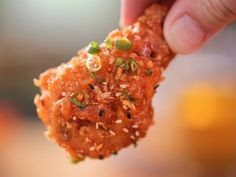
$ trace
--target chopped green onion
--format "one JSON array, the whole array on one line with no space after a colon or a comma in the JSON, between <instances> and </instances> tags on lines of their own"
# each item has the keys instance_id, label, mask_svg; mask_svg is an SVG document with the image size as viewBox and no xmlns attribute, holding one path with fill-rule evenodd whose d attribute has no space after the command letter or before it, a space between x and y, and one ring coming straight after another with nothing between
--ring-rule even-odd
<instances>
[{"instance_id":1,"label":"chopped green onion","mask_svg":"<svg viewBox=\"0 0 236 177\"><path fill-rule=\"evenodd\" d=\"M120 95L122 95L130 102L135 102L135 98L132 96L128 94L129 93L123 90L119 92L122 94Z\"/></svg>"},{"instance_id":2,"label":"chopped green onion","mask_svg":"<svg viewBox=\"0 0 236 177\"><path fill-rule=\"evenodd\" d=\"M95 73L93 72L89 72L91 77L96 81L98 80L98 79Z\"/></svg>"},{"instance_id":3,"label":"chopped green onion","mask_svg":"<svg viewBox=\"0 0 236 177\"><path fill-rule=\"evenodd\" d=\"M94 72L90 71L89 72L91 77L92 77L94 81L99 82L103 82L105 80L102 78L97 77L97 76Z\"/></svg>"},{"instance_id":4,"label":"chopped green onion","mask_svg":"<svg viewBox=\"0 0 236 177\"><path fill-rule=\"evenodd\" d=\"M130 57L126 59L124 67L125 67L126 73L129 69L130 67L133 72L137 71L138 67L138 65L136 61L136 60L131 57Z\"/></svg>"},{"instance_id":5,"label":"chopped green onion","mask_svg":"<svg viewBox=\"0 0 236 177\"><path fill-rule=\"evenodd\" d=\"M147 69L145 72L147 76L151 76L153 72L151 69Z\"/></svg>"},{"instance_id":6,"label":"chopped green onion","mask_svg":"<svg viewBox=\"0 0 236 177\"><path fill-rule=\"evenodd\" d=\"M86 107L86 105L80 102L75 98L71 98L73 99L69 100L79 108L82 110Z\"/></svg>"},{"instance_id":7,"label":"chopped green onion","mask_svg":"<svg viewBox=\"0 0 236 177\"><path fill-rule=\"evenodd\" d=\"M138 68L138 65L136 61L133 59L131 59L131 65L130 63L131 69L134 73Z\"/></svg>"},{"instance_id":8,"label":"chopped green onion","mask_svg":"<svg viewBox=\"0 0 236 177\"><path fill-rule=\"evenodd\" d=\"M126 59L124 67L125 67L126 73L129 69L130 59L129 57L128 59Z\"/></svg>"},{"instance_id":9,"label":"chopped green onion","mask_svg":"<svg viewBox=\"0 0 236 177\"><path fill-rule=\"evenodd\" d=\"M126 97L128 97L128 93L126 91L122 90L120 93Z\"/></svg>"},{"instance_id":10,"label":"chopped green onion","mask_svg":"<svg viewBox=\"0 0 236 177\"><path fill-rule=\"evenodd\" d=\"M81 159L71 159L71 163L74 164L76 164L82 161Z\"/></svg>"},{"instance_id":11,"label":"chopped green onion","mask_svg":"<svg viewBox=\"0 0 236 177\"><path fill-rule=\"evenodd\" d=\"M87 50L88 52L88 53L92 54L92 55L97 53L99 49L99 44L97 42L93 41L91 42L90 43Z\"/></svg>"},{"instance_id":12,"label":"chopped green onion","mask_svg":"<svg viewBox=\"0 0 236 177\"><path fill-rule=\"evenodd\" d=\"M118 38L120 39L116 39L115 44L116 49L123 50L130 50L132 48L132 44L131 41L130 41L126 38Z\"/></svg>"},{"instance_id":13,"label":"chopped green onion","mask_svg":"<svg viewBox=\"0 0 236 177\"><path fill-rule=\"evenodd\" d=\"M116 67L117 67L121 66L123 59L120 57L119 56L116 60Z\"/></svg>"},{"instance_id":14,"label":"chopped green onion","mask_svg":"<svg viewBox=\"0 0 236 177\"><path fill-rule=\"evenodd\" d=\"M106 40L105 38L105 42L104 40L106 47L106 48L111 49L112 49L113 45L112 46L112 42L108 37Z\"/></svg>"}]
</instances>

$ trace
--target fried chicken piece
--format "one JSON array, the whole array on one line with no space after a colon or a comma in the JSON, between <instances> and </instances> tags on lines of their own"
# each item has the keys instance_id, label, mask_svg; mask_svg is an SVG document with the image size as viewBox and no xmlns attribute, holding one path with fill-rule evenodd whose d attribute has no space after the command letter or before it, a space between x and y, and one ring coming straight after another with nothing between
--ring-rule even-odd
<instances>
[{"instance_id":1,"label":"fried chicken piece","mask_svg":"<svg viewBox=\"0 0 236 177\"><path fill-rule=\"evenodd\" d=\"M73 161L82 160L87 157L102 159L109 156L123 148L135 143L141 138L145 137L147 131L153 120L152 98L158 85L163 79L162 74L164 70L175 55L170 49L164 39L162 25L168 10L166 7L155 4L145 11L144 15L140 17L136 23L127 27L120 31L116 30L110 33L104 42L100 46L94 41L86 48L79 51L78 54L67 63L46 71L40 75L39 80L35 80L35 85L41 88L41 95L36 95L34 102L37 107L37 113L47 128L46 135L68 151Z\"/></svg>"}]
</instances>

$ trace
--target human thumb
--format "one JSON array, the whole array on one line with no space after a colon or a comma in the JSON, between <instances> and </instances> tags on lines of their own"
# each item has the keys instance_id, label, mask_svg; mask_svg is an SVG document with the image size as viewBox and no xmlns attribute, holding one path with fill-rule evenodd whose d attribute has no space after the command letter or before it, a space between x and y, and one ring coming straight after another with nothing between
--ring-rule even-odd
<instances>
[{"instance_id":1,"label":"human thumb","mask_svg":"<svg viewBox=\"0 0 236 177\"><path fill-rule=\"evenodd\" d=\"M225 26L236 19L236 0L177 0L170 10L169 14L168 14L164 24L164 34L166 39L170 46L175 52L185 54L193 52L201 47L208 39Z\"/></svg>"}]
</instances>

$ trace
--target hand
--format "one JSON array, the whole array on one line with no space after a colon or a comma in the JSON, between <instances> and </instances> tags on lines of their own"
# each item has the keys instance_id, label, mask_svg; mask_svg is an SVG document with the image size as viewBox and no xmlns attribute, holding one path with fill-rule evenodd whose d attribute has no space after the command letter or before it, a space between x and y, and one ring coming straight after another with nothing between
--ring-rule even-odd
<instances>
[{"instance_id":1,"label":"hand","mask_svg":"<svg viewBox=\"0 0 236 177\"><path fill-rule=\"evenodd\" d=\"M193 52L198 49L207 42L209 38L219 31L228 24L236 19L236 0L162 0L162 2L171 4L171 8L168 14L164 23L164 35L167 41L170 46L175 52L185 54ZM134 22L137 18L137 17L143 13L144 9L154 2L158 2L158 0L122 0L120 25L123 27Z\"/></svg>"}]
</instances>

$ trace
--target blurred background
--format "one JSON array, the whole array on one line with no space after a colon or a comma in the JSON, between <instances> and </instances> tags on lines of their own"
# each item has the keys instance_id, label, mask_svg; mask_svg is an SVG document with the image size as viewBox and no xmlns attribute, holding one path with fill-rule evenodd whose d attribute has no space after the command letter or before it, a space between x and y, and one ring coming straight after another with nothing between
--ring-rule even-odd
<instances>
[{"instance_id":1,"label":"blurred background","mask_svg":"<svg viewBox=\"0 0 236 177\"><path fill-rule=\"evenodd\" d=\"M102 42L109 31L118 28L120 1L102 0L24 0L0 0L0 177L25 177L32 176L36 177L53 176L62 177L66 176L75 177L81 176L88 177L103 176L124 177L128 176L147 177L236 177L236 41L236 23L230 25L220 33L199 51L191 55L179 56L172 62L165 74L166 80L159 88L153 102L155 110L155 125L151 127L146 138L139 143L137 148L130 147L120 152L118 156L114 156L104 161L94 160L89 160L77 165L71 164L65 157L65 152L56 145L47 141L43 135L44 127L37 117L33 102L34 94L40 91L33 86L33 78L38 77L39 73L50 67L54 67L63 62L67 62L79 49L85 46L92 40Z\"/></svg>"}]
</instances>

